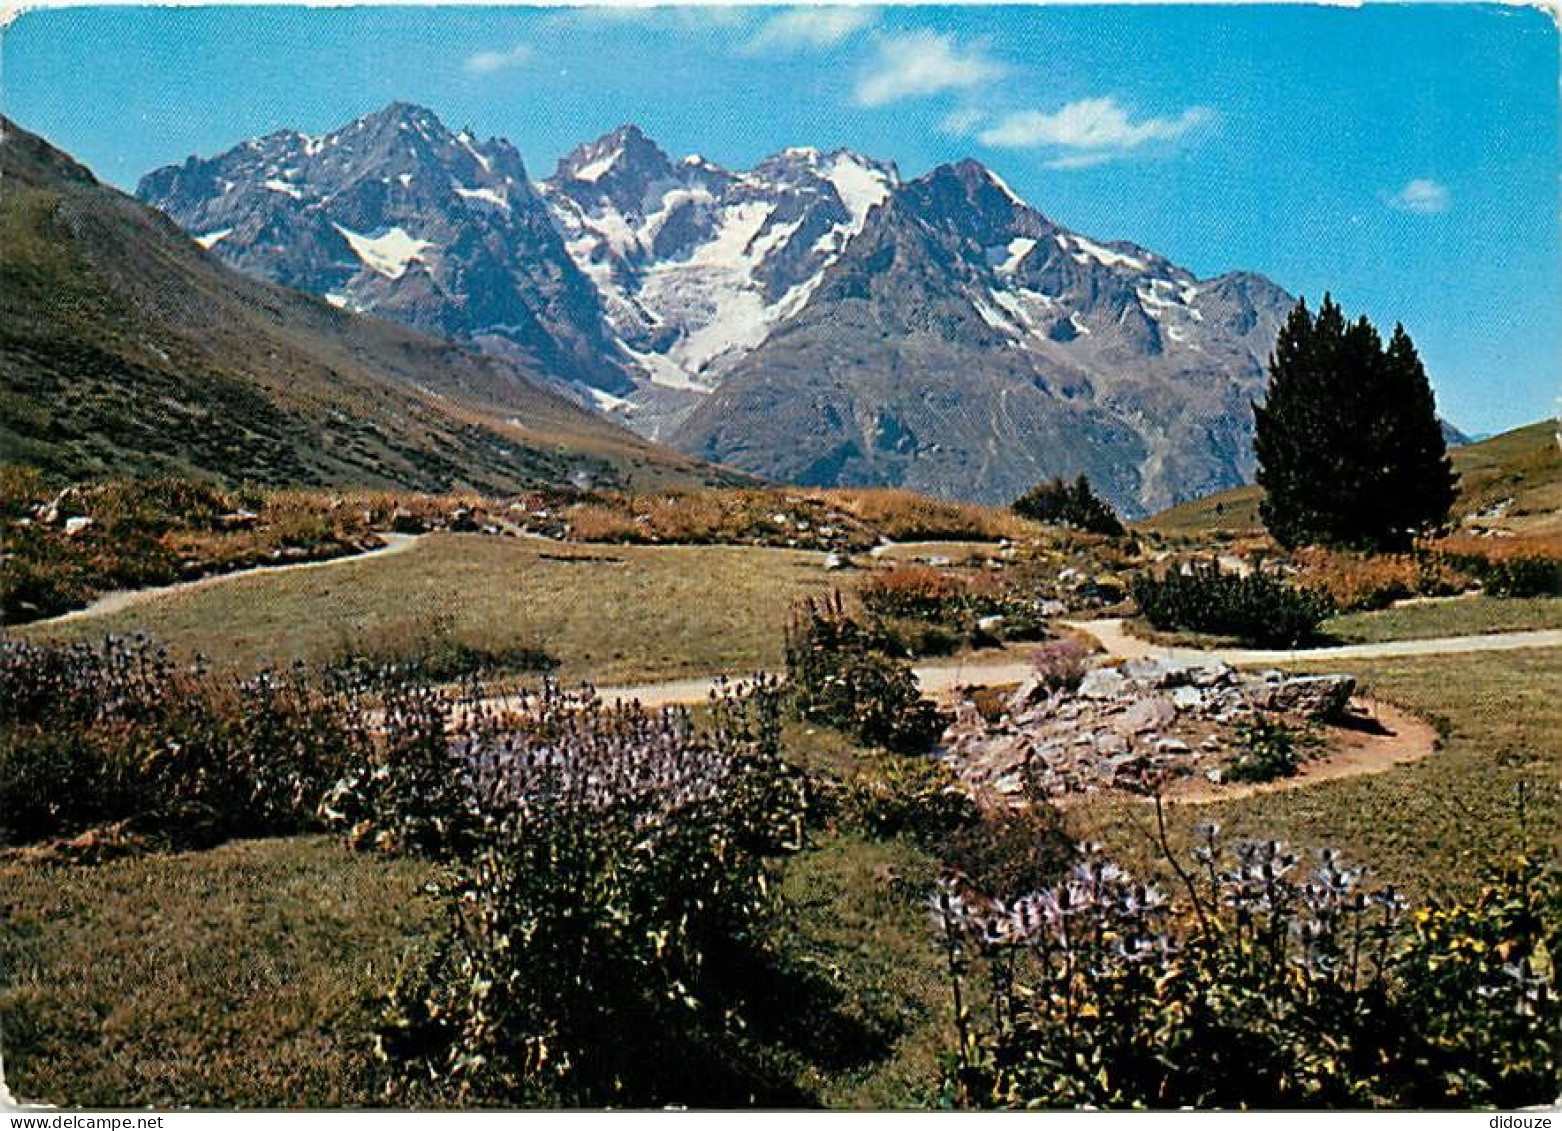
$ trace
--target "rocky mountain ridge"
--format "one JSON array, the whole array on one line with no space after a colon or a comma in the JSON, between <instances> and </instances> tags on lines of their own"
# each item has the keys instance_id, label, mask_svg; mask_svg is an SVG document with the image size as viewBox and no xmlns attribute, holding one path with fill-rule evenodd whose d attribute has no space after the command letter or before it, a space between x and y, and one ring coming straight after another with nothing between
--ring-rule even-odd
<instances>
[{"instance_id":1,"label":"rocky mountain ridge","mask_svg":"<svg viewBox=\"0 0 1562 1131\"><path fill-rule=\"evenodd\" d=\"M138 191L227 261L245 270L533 363L583 400L687 451L770 477L807 484L884 483L991 501L1007 500L1041 477L1085 471L1121 509L1135 515L1251 478L1251 401L1262 396L1266 356L1293 296L1260 275L1238 272L1203 280L1150 249L1075 234L1026 204L992 171L969 159L904 182L893 165L845 150L785 149L741 171L692 155L676 161L631 124L567 153L547 179L532 183L512 145L447 130L431 112L399 103L317 139L284 132L148 175Z\"/></svg>"}]
</instances>

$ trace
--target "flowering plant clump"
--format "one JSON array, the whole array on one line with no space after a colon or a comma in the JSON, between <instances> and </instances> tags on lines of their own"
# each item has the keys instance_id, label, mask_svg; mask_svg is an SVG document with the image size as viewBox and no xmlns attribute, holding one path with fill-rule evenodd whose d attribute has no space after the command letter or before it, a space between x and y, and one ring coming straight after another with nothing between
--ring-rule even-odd
<instances>
[{"instance_id":1,"label":"flowering plant clump","mask_svg":"<svg viewBox=\"0 0 1562 1131\"><path fill-rule=\"evenodd\" d=\"M457 859L443 890L453 927L429 963L406 973L392 992L380 1033L380 1049L396 1070L393 1088L400 1095L460 1101L649 1104L721 1096L723 1072L747 1079L734 1052L772 959L766 928L774 910L768 860L800 848L805 807L804 782L779 757L779 687L766 680L751 688L723 690L711 703L711 724L699 729L686 711L603 705L588 688L575 694L550 684L507 709L466 719L451 749L472 849Z\"/></svg>"},{"instance_id":2,"label":"flowering plant clump","mask_svg":"<svg viewBox=\"0 0 1562 1131\"><path fill-rule=\"evenodd\" d=\"M1517 1105L1550 1102L1559 1085L1556 1037L1562 1018L1554 987L1562 893L1555 874L1523 860L1501 871L1476 901L1413 911L1392 887L1368 890L1361 871L1326 849L1309 865L1278 842L1243 842L1226 849L1207 825L1190 867L1166 855L1176 881L1171 889L1134 880L1093 846L1086 846L1065 881L1007 901L985 896L954 875L945 880L932 901L956 1006L955 1097L967 1105L1237 1108Z\"/></svg>"},{"instance_id":3,"label":"flowering plant clump","mask_svg":"<svg viewBox=\"0 0 1562 1131\"><path fill-rule=\"evenodd\" d=\"M1224 770L1225 777L1230 781L1260 783L1296 775L1305 757L1322 744L1322 740L1311 730L1292 727L1282 717L1272 717L1261 712L1232 728L1236 750L1226 763Z\"/></svg>"},{"instance_id":4,"label":"flowering plant clump","mask_svg":"<svg viewBox=\"0 0 1562 1131\"><path fill-rule=\"evenodd\" d=\"M926 751L943 727L936 706L923 698L911 666L895 652L894 642L874 624L861 622L848 614L838 593L826 600L805 602L795 613L786 635L786 659L789 690L793 707L801 717L840 729L863 744L904 752Z\"/></svg>"},{"instance_id":5,"label":"flowering plant clump","mask_svg":"<svg viewBox=\"0 0 1562 1131\"><path fill-rule=\"evenodd\" d=\"M1073 692L1091 667L1091 651L1075 637L1065 637L1041 644L1031 652L1030 661L1034 676L1050 691Z\"/></svg>"},{"instance_id":6,"label":"flowering plant clump","mask_svg":"<svg viewBox=\"0 0 1562 1131\"><path fill-rule=\"evenodd\" d=\"M249 835L277 835L318 827L315 808L326 790L372 741L367 684L295 668L237 679L210 674L200 663L182 664L145 637L110 637L97 645L52 646L0 640L0 699L8 705L0 730L0 842L19 843L64 836L107 824L134 824L136 834L186 841Z\"/></svg>"}]
</instances>

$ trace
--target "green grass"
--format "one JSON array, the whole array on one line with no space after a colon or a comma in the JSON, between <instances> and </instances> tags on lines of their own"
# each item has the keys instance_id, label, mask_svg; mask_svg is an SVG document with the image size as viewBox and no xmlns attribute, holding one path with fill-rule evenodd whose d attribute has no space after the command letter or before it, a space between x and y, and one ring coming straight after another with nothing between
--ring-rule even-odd
<instances>
[{"instance_id":1,"label":"green grass","mask_svg":"<svg viewBox=\"0 0 1562 1131\"><path fill-rule=\"evenodd\" d=\"M1173 537L1203 538L1223 534L1235 536L1262 533L1263 527L1259 512L1264 490L1248 484L1177 505L1132 525L1133 529Z\"/></svg>"},{"instance_id":2,"label":"green grass","mask_svg":"<svg viewBox=\"0 0 1562 1131\"><path fill-rule=\"evenodd\" d=\"M832 585L819 554L758 548L565 545L477 535L434 534L406 553L321 569L249 576L157 600L102 617L18 633L32 639L89 639L138 629L184 652L199 652L221 665L244 669L299 660L323 660L347 642L410 643L436 618L446 622L453 638L482 648L536 647L559 659L561 680L592 679L602 684L770 669L782 663L782 628L794 600Z\"/></svg>"},{"instance_id":3,"label":"green grass","mask_svg":"<svg viewBox=\"0 0 1562 1131\"><path fill-rule=\"evenodd\" d=\"M1477 596L1445 601L1407 605L1377 611L1353 613L1332 618L1323 624L1322 632L1342 643L1374 642L1562 628L1562 597L1498 598Z\"/></svg>"},{"instance_id":4,"label":"green grass","mask_svg":"<svg viewBox=\"0 0 1562 1131\"><path fill-rule=\"evenodd\" d=\"M1176 807L1169 812L1174 843L1186 852L1192 825L1213 819L1232 837L1274 837L1309 850L1333 845L1370 868L1377 882L1392 882L1422 897L1471 888L1483 867L1522 844L1555 859L1562 850L1562 809L1556 783L1562 770L1562 707L1554 689L1562 684L1562 649L1542 649L1463 656L1423 657L1326 665L1290 665L1298 670L1349 671L1360 677L1368 693L1426 716L1447 733L1443 746L1423 761L1380 773L1209 805ZM1079 833L1099 838L1140 871L1159 866L1153 842L1153 812L1145 805L1102 803L1073 810ZM1521 834L1517 787L1525 782L1527 833Z\"/></svg>"},{"instance_id":5,"label":"green grass","mask_svg":"<svg viewBox=\"0 0 1562 1131\"><path fill-rule=\"evenodd\" d=\"M799 1082L826 1107L851 1110L925 1108L936 1104L941 1078L940 1054L954 1044L951 1004L942 974L944 964L924 902L939 867L933 859L903 838L878 841L830 833L812 850L789 862L780 891L794 913L786 927L787 949L794 957L826 975L841 992L849 1015L870 1030L883 1030L886 1043L873 1056L838 1065L811 1065Z\"/></svg>"},{"instance_id":6,"label":"green grass","mask_svg":"<svg viewBox=\"0 0 1562 1131\"><path fill-rule=\"evenodd\" d=\"M201 853L126 858L94 867L54 867L10 861L0 864L0 968L0 1025L4 1029L7 1081L18 1097L68 1106L117 1107L148 1105L323 1107L371 1104L378 1099L369 1029L373 998L406 954L427 942L439 922L439 912L419 891L430 875L424 863L353 853L324 837L232 843Z\"/></svg>"}]
</instances>

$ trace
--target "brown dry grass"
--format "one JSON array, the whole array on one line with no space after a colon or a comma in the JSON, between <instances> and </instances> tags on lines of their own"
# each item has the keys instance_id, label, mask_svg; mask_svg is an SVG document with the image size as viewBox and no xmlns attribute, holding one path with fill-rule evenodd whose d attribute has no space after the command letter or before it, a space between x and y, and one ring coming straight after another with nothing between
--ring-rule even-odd
<instances>
[{"instance_id":1,"label":"brown dry grass","mask_svg":"<svg viewBox=\"0 0 1562 1131\"><path fill-rule=\"evenodd\" d=\"M1471 579L1446 562L1409 554L1368 554L1309 547L1293 552L1290 562L1300 570L1296 580L1297 585L1326 593L1340 611L1380 609L1399 599L1417 595L1436 596L1461 592L1471 584Z\"/></svg>"},{"instance_id":2,"label":"brown dry grass","mask_svg":"<svg viewBox=\"0 0 1562 1131\"><path fill-rule=\"evenodd\" d=\"M1045 528L1006 509L969 503L935 499L906 490L889 488L841 488L821 492L822 497L896 541L956 539L994 541L1005 539L1015 541L1042 536Z\"/></svg>"},{"instance_id":3,"label":"brown dry grass","mask_svg":"<svg viewBox=\"0 0 1562 1131\"><path fill-rule=\"evenodd\" d=\"M1554 532L1519 534L1509 537L1484 537L1467 533L1455 534L1431 543L1429 548L1450 555L1479 557L1491 562L1501 562L1530 557L1562 562L1562 530Z\"/></svg>"}]
</instances>

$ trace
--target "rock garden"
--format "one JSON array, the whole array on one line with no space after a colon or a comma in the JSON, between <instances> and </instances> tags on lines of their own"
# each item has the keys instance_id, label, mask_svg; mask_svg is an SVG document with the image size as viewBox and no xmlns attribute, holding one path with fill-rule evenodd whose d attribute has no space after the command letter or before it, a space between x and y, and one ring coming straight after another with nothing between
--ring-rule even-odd
<instances>
[{"instance_id":1,"label":"rock garden","mask_svg":"<svg viewBox=\"0 0 1562 1131\"><path fill-rule=\"evenodd\" d=\"M1056 799L1106 792L1146 795L1204 790L1236 781L1263 781L1295 774L1308 753L1328 743L1328 733L1356 719L1351 703L1357 681L1350 675L1288 675L1280 671L1246 672L1221 664L1198 666L1144 658L1087 670L1075 682L1038 674L1015 689L999 711L984 716L973 702L962 702L944 736L943 756L964 785L988 805L1017 807L1038 796Z\"/></svg>"}]
</instances>

